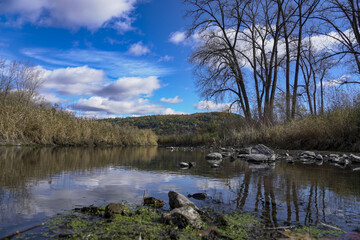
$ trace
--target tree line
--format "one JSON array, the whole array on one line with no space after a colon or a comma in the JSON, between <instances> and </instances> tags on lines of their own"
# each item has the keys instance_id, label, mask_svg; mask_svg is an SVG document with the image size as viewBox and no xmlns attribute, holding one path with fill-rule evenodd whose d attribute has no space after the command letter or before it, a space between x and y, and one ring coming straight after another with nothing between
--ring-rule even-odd
<instances>
[{"instance_id":1,"label":"tree line","mask_svg":"<svg viewBox=\"0 0 360 240\"><path fill-rule=\"evenodd\" d=\"M325 88L331 84L338 85L354 83L359 84L358 77L360 73L360 35L359 31L360 21L360 1L348 0L228 0L185 0L189 7L187 13L192 22L188 30L188 36L192 36L197 42L189 61L196 65L197 86L202 96L206 98L218 101L231 100L231 107L236 106L248 121L257 119L266 124L272 124L274 120L274 109L282 98L283 121L292 121L302 111L301 106L305 104L305 110L312 115L324 114L325 109L324 96ZM345 75L335 81L329 82L334 71L342 71Z\"/></svg>"}]
</instances>

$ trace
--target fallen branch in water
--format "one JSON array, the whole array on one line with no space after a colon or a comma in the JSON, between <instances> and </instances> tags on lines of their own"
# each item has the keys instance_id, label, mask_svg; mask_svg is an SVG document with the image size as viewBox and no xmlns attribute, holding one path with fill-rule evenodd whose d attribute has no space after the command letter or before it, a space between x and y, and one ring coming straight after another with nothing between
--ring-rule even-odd
<instances>
[{"instance_id":1,"label":"fallen branch in water","mask_svg":"<svg viewBox=\"0 0 360 240\"><path fill-rule=\"evenodd\" d=\"M339 231L343 231L344 232L343 230L337 227L327 224L320 222L320 224L326 227Z\"/></svg>"},{"instance_id":2,"label":"fallen branch in water","mask_svg":"<svg viewBox=\"0 0 360 240\"><path fill-rule=\"evenodd\" d=\"M36 225L26 229L22 231L17 231L14 233L10 235L6 236L0 240L7 240L12 238L16 236L17 235L19 235L32 230L34 229L42 226L46 224L45 223L41 223L41 224Z\"/></svg>"},{"instance_id":3,"label":"fallen branch in water","mask_svg":"<svg viewBox=\"0 0 360 240\"><path fill-rule=\"evenodd\" d=\"M264 229L268 230L272 230L287 229L291 229L297 227L295 226L291 225L293 226L283 226L277 227L267 228Z\"/></svg>"}]
</instances>

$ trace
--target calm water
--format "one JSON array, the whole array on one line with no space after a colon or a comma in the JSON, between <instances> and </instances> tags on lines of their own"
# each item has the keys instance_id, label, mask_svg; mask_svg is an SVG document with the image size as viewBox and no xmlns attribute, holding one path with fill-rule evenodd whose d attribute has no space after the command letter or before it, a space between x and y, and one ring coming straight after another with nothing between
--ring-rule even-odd
<instances>
[{"instance_id":1,"label":"calm water","mask_svg":"<svg viewBox=\"0 0 360 240\"><path fill-rule=\"evenodd\" d=\"M168 201L167 192L173 189L185 195L205 191L209 197L205 201L193 200L200 207L208 206L218 209L237 209L245 211L255 212L272 226L321 224L320 222L338 226L347 231L351 231L360 225L360 171L354 172L328 165L321 166L296 164L290 165L285 162L277 162L275 166L263 170L240 160L232 161L224 159L221 169L212 169L205 159L206 152L172 152L166 149L150 148L94 148L54 148L0 147L0 238L17 231L36 225L57 214L78 207L92 204L103 205L108 203L125 201L136 204L141 204L143 195L156 197ZM185 170L178 169L177 164L182 161L197 163L196 167Z\"/></svg>"}]
</instances>

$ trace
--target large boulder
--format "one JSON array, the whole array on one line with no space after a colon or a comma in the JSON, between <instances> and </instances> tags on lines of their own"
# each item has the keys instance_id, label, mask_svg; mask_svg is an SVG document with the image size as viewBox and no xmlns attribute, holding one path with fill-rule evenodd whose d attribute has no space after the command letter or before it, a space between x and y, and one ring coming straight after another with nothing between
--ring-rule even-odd
<instances>
[{"instance_id":1,"label":"large boulder","mask_svg":"<svg viewBox=\"0 0 360 240\"><path fill-rule=\"evenodd\" d=\"M220 160L222 159L222 155L221 153L217 153L216 152L208 154L205 158L207 159L205 160Z\"/></svg>"},{"instance_id":2,"label":"large boulder","mask_svg":"<svg viewBox=\"0 0 360 240\"><path fill-rule=\"evenodd\" d=\"M168 213L163 213L162 218L165 223L171 223L177 226L182 229L190 225L191 226L196 228L200 228L202 226L201 222L201 218L198 212L191 206L184 206L182 207L176 208L171 211Z\"/></svg>"},{"instance_id":3,"label":"large boulder","mask_svg":"<svg viewBox=\"0 0 360 240\"><path fill-rule=\"evenodd\" d=\"M200 211L200 210L196 205L183 195L174 191L170 191L168 194L169 200L169 204L171 209L180 208L185 206L189 206L196 210L196 211Z\"/></svg>"},{"instance_id":4,"label":"large boulder","mask_svg":"<svg viewBox=\"0 0 360 240\"><path fill-rule=\"evenodd\" d=\"M269 158L273 156L274 155L274 151L266 146L262 144L259 144L251 148L251 154L262 154L268 156Z\"/></svg>"}]
</instances>

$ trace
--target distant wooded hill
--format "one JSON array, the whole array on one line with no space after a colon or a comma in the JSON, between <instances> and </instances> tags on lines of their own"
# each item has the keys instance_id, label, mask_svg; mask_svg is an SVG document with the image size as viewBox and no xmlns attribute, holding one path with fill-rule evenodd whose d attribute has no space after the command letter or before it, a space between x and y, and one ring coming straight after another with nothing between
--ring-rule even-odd
<instances>
[{"instance_id":1,"label":"distant wooded hill","mask_svg":"<svg viewBox=\"0 0 360 240\"><path fill-rule=\"evenodd\" d=\"M138 117L107 119L103 120L113 123L123 125L125 124L137 127L141 129L151 129L158 135L179 135L199 133L209 133L222 132L227 129L233 129L243 124L243 117L237 114L224 112L211 112L209 113L198 113L187 115L157 115Z\"/></svg>"}]
</instances>

